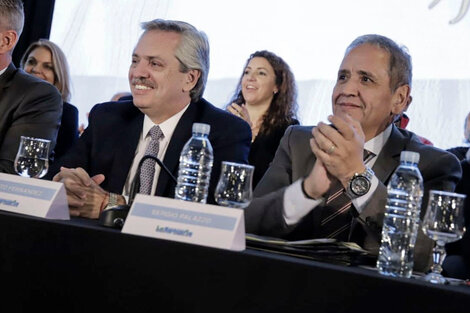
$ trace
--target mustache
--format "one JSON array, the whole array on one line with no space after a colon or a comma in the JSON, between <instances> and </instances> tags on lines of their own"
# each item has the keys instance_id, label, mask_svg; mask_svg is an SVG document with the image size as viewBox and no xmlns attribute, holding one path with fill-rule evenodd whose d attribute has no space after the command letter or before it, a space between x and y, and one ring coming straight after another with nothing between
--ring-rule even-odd
<instances>
[{"instance_id":1,"label":"mustache","mask_svg":"<svg viewBox=\"0 0 470 313\"><path fill-rule=\"evenodd\" d=\"M131 84L134 85L143 85L154 88L155 86L153 82L147 79L143 78L134 78L131 80Z\"/></svg>"}]
</instances>

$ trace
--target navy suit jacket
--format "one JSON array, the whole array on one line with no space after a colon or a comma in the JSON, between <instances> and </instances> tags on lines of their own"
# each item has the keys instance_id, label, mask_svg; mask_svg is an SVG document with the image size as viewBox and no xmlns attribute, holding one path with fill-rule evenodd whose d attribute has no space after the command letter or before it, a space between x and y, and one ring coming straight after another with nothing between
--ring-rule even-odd
<instances>
[{"instance_id":1,"label":"navy suit jacket","mask_svg":"<svg viewBox=\"0 0 470 313\"><path fill-rule=\"evenodd\" d=\"M51 174L58 172L59 166L84 168L90 176L105 174L105 180L101 185L105 190L115 193L121 194L134 158L136 150L142 130L144 115L131 101L121 101L97 104L89 114L89 125L76 144L63 158L58 160ZM214 203L213 194L220 175L221 161L229 161L247 164L251 138L251 130L247 123L231 114L215 107L205 100L201 100L191 103L179 121L169 143L163 162L176 178L179 165L179 157L183 147L192 135L192 125L196 122L211 124L209 139L213 148L214 158L210 184L208 202ZM174 197L175 184L163 170L159 174L155 196Z\"/></svg>"},{"instance_id":2,"label":"navy suit jacket","mask_svg":"<svg viewBox=\"0 0 470 313\"><path fill-rule=\"evenodd\" d=\"M51 140L50 154L55 146L57 133L61 118L62 110L62 100L57 88L46 82L31 75L26 74L23 70L17 68L11 63L6 70L0 77L0 172L9 173L15 173L13 164L17 153L21 136L41 138Z\"/></svg>"}]
</instances>

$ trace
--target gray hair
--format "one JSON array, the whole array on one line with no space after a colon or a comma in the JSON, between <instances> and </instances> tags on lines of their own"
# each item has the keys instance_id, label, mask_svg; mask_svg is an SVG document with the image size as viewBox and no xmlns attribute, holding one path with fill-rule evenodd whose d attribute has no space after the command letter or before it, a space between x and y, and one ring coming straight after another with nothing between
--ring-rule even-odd
<instances>
[{"instance_id":1,"label":"gray hair","mask_svg":"<svg viewBox=\"0 0 470 313\"><path fill-rule=\"evenodd\" d=\"M24 13L23 2L20 0L0 0L0 30L13 30L20 36L22 32L24 23Z\"/></svg>"},{"instance_id":2,"label":"gray hair","mask_svg":"<svg viewBox=\"0 0 470 313\"><path fill-rule=\"evenodd\" d=\"M71 94L70 81L70 77L68 65L65 54L63 52L56 44L46 39L39 39L41 40L32 43L27 49L24 53L21 59L20 64L23 70L27 62L29 55L36 49L42 47L50 51L52 59L52 64L54 75L54 86L58 89L62 96L63 101L70 101Z\"/></svg>"},{"instance_id":3,"label":"gray hair","mask_svg":"<svg viewBox=\"0 0 470 313\"><path fill-rule=\"evenodd\" d=\"M404 46L400 46L392 40L384 36L373 34L368 34L357 38L347 47L345 55L346 55L352 50L357 47L365 44L369 44L380 48L389 53L389 67L388 72L390 80L390 89L394 92L399 87L405 85L409 85L411 89L412 79L412 68L411 57Z\"/></svg>"},{"instance_id":4,"label":"gray hair","mask_svg":"<svg viewBox=\"0 0 470 313\"><path fill-rule=\"evenodd\" d=\"M191 100L196 101L200 99L204 91L207 81L209 69L209 43L206 35L203 31L198 31L195 27L185 22L159 19L154 20L142 23L142 27L145 32L156 30L171 32L175 32L181 35L181 40L178 47L176 48L175 55L180 64L180 71L186 73L190 70L198 70L201 74L199 79L195 86L190 92Z\"/></svg>"}]
</instances>

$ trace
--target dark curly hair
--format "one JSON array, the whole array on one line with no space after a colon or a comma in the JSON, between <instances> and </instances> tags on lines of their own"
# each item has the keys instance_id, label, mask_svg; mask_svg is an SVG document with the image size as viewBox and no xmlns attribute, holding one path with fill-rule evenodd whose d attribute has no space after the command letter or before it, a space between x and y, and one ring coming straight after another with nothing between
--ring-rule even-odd
<instances>
[{"instance_id":1,"label":"dark curly hair","mask_svg":"<svg viewBox=\"0 0 470 313\"><path fill-rule=\"evenodd\" d=\"M297 106L297 90L294 76L288 65L284 60L273 53L265 50L252 53L245 65L243 73L251 60L256 57L261 57L266 59L270 64L274 70L275 76L275 83L279 91L274 95L271 103L268 109L264 115L262 124L258 133L269 134L276 126L290 124L296 118ZM242 87L241 85L244 74L242 74L237 85L234 96L232 98L228 106L234 102L240 105L246 102L242 93Z\"/></svg>"}]
</instances>

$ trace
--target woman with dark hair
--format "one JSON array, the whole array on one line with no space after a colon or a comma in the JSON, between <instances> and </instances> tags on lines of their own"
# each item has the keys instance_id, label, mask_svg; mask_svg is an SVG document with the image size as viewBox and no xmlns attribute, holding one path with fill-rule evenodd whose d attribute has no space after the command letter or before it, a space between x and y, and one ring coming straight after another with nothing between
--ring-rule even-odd
<instances>
[{"instance_id":1,"label":"woman with dark hair","mask_svg":"<svg viewBox=\"0 0 470 313\"><path fill-rule=\"evenodd\" d=\"M239 81L234 95L231 100L231 104L227 106L229 112L242 118L251 126L252 134L252 143L248 162L255 167L253 183L254 188L265 173L273 159L281 138L288 126L299 124L296 118L297 105L296 100L297 91L294 76L286 62L272 52L263 50L253 53L247 61L242 75Z\"/></svg>"},{"instance_id":2,"label":"woman with dark hair","mask_svg":"<svg viewBox=\"0 0 470 313\"><path fill-rule=\"evenodd\" d=\"M61 123L57 137L57 143L55 149L55 159L59 158L69 150L74 145L78 138L78 111L76 107L68 103L70 100L70 79L67 61L65 55L59 47L51 41L45 39L41 39L31 44L25 52L21 60L21 67L28 73L48 82L56 87L62 95L63 103L63 109Z\"/></svg>"}]
</instances>

